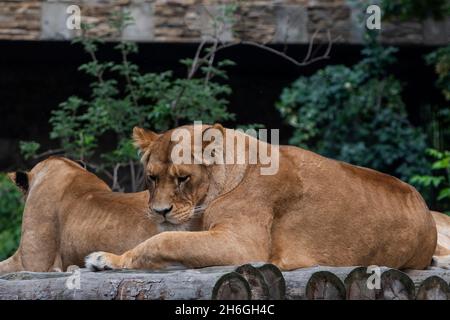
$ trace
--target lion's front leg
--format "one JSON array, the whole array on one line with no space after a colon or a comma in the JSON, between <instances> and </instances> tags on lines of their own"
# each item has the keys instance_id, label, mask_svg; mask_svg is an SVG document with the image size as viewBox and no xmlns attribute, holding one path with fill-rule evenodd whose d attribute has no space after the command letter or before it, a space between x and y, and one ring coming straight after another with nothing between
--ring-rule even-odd
<instances>
[{"instance_id":1,"label":"lion's front leg","mask_svg":"<svg viewBox=\"0 0 450 320\"><path fill-rule=\"evenodd\" d=\"M85 259L85 265L89 270L94 271L98 271L120 269L158 269L166 266L163 264L152 263L150 259L146 259L145 267L143 268L138 266L143 265L141 262L136 263L137 258L135 255L136 253L131 250L122 255L118 255L111 253L99 251L100 252L94 252L88 255Z\"/></svg>"},{"instance_id":2,"label":"lion's front leg","mask_svg":"<svg viewBox=\"0 0 450 320\"><path fill-rule=\"evenodd\" d=\"M233 265L246 263L252 261L267 261L269 254L268 246L266 237L259 237L259 239L251 238L247 236L243 239L231 232L223 231L211 231L189 232L164 232L149 239L130 250L119 256L110 253L100 252L93 253L86 258L86 266L93 271L112 269L158 269L166 267L173 264L182 265L189 267L202 267L218 265Z\"/></svg>"}]
</instances>

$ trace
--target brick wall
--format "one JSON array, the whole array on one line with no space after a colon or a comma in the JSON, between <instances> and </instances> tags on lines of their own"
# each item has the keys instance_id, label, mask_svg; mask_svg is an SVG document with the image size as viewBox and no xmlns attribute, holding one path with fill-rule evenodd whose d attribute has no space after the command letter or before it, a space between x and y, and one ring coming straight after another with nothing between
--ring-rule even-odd
<instances>
[{"instance_id":1,"label":"brick wall","mask_svg":"<svg viewBox=\"0 0 450 320\"><path fill-rule=\"evenodd\" d=\"M221 0L77 0L70 1L66 0L8 0L0 2L0 40L18 39L23 40L69 40L77 34L78 30L71 30L66 27L67 7L73 4L80 6L83 21L91 23L96 27L91 32L98 35L107 36L111 39L123 38L140 41L175 42L198 42L203 38L211 36L214 31L212 17L220 17L231 3L237 3L233 18L222 24L218 36L227 42L238 39L253 40L266 43L308 43L313 34L317 33L317 39L324 39L328 29L333 37L344 43L361 43L364 24L361 20L361 10L350 6L351 1L339 0L247 0L243 1ZM450 42L450 19L443 21L434 21L382 22L382 38L384 42L402 44L446 44ZM135 20L135 25L128 27L119 35L113 33L107 22L109 14L115 10L129 10Z\"/></svg>"}]
</instances>

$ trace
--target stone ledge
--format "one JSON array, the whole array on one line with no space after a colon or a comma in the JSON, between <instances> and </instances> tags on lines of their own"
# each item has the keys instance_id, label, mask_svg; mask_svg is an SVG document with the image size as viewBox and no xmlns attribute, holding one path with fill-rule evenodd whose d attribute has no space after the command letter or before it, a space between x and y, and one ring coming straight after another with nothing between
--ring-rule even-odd
<instances>
[{"instance_id":1,"label":"stone ledge","mask_svg":"<svg viewBox=\"0 0 450 320\"><path fill-rule=\"evenodd\" d=\"M69 40L76 36L79 31L66 28L67 15L66 10L69 5L75 4L80 6L83 20L94 24L95 28L91 31L93 35L105 36L111 40L125 39L146 42L199 42L211 35L212 23L211 14L216 15L223 12L225 4L230 1L212 0L99 0L92 1L80 0L36 0L14 1L0 1L0 39L43 40ZM284 43L293 44L307 44L315 32L319 30L317 40L327 41L325 29L329 29L333 38L337 38L339 43L361 43L365 25L356 17L361 15L361 10L352 6L351 1L337 0L259 0L255 1L241 2L237 10L237 19L227 25L220 36L224 41L247 40L276 44ZM401 22L389 21L381 22L382 41L391 44L443 45L450 43L450 18L443 21L434 21L430 19L422 22L416 21ZM114 35L107 24L107 17L112 10L128 10L135 19L136 25L127 27L120 35Z\"/></svg>"}]
</instances>

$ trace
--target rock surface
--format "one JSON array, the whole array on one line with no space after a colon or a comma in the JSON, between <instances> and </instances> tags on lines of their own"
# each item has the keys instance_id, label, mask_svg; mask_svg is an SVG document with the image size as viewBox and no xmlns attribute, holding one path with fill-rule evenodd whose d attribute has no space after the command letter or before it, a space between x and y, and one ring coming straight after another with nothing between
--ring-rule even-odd
<instances>
[{"instance_id":1,"label":"rock surface","mask_svg":"<svg viewBox=\"0 0 450 320\"><path fill-rule=\"evenodd\" d=\"M66 23L71 13L66 11L70 5L77 5L81 11L81 21L93 24L94 28L88 32L94 35L102 36L115 40L120 38L148 42L197 42L212 35L214 21L224 25L218 36L224 41L243 40L264 43L296 43L301 44L308 43L317 30L316 40L327 41L326 30L330 30L332 38L341 43L362 43L362 36L365 26L365 8L356 8L352 1L336 0L329 1L313 0L272 0L240 1L235 8L233 17L224 22L222 18L230 1L214 0L98 0L91 1L69 0L5 0L0 2L0 39L29 40L68 40L79 34L79 30L68 28ZM382 41L394 44L419 44L446 45L450 40L450 17L442 21L389 21L381 23ZM121 34L114 34L107 22L110 12L126 9L134 17L135 25L125 28Z\"/></svg>"}]
</instances>

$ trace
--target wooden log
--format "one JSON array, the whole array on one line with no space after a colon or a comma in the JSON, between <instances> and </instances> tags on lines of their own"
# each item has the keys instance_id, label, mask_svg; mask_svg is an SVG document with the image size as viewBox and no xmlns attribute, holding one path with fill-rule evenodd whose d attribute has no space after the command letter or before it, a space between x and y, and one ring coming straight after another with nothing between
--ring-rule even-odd
<instances>
[{"instance_id":1,"label":"wooden log","mask_svg":"<svg viewBox=\"0 0 450 320\"><path fill-rule=\"evenodd\" d=\"M450 300L450 288L446 281L440 277L436 276L431 276L424 280L418 289L416 296L416 300Z\"/></svg>"},{"instance_id":2,"label":"wooden log","mask_svg":"<svg viewBox=\"0 0 450 320\"><path fill-rule=\"evenodd\" d=\"M403 271L412 279L416 288L416 292L418 291L422 283L428 278L433 276L437 276L441 278L446 282L449 283L450 281L450 270L446 269L436 268L431 269L433 270L407 270Z\"/></svg>"},{"instance_id":3,"label":"wooden log","mask_svg":"<svg viewBox=\"0 0 450 320\"><path fill-rule=\"evenodd\" d=\"M349 274L344 282L347 290L347 300L407 300L414 299L415 287L413 282L407 274L398 270L384 267L378 268L379 274L373 270L368 270L367 267L357 267Z\"/></svg>"},{"instance_id":4,"label":"wooden log","mask_svg":"<svg viewBox=\"0 0 450 320\"><path fill-rule=\"evenodd\" d=\"M0 278L0 299L6 300L29 299L34 300L38 299L43 300L63 299L74 300L82 299L93 300L133 300L138 299L145 300L174 299L187 300L210 299L250 299L251 295L250 287L244 278L237 273L229 272L230 268L211 268L170 271L163 271L141 272L133 270L129 271L118 271L90 272L84 269L73 273L40 273L22 272Z\"/></svg>"},{"instance_id":5,"label":"wooden log","mask_svg":"<svg viewBox=\"0 0 450 320\"><path fill-rule=\"evenodd\" d=\"M236 273L236 266L221 266L198 269L173 269L156 271L136 270L107 271L93 273L84 269L76 270L72 273L43 273L21 272L0 276L0 299L129 299L248 299L252 297L251 287L243 276ZM402 277L396 277L397 271L384 272L392 269L384 267L380 268L377 276L380 281L380 289L368 289L368 278L375 275L367 272L367 267L327 267L319 266L278 273L279 269L272 265L257 264L253 265L262 275L269 289L269 299L283 296L285 291L285 299L330 298L331 294L323 283L337 283L336 279L321 272L328 271L344 283L347 299L410 298L411 283L401 281ZM450 270L439 269L437 270L409 270L405 272L411 279L418 293L424 281L422 292L431 289L430 293L416 294L417 298L442 298L443 286L442 281L448 283L450 279ZM444 280L426 280L431 276L437 276ZM393 280L397 289L391 290L388 286ZM343 290L337 285L338 298ZM76 276L79 271L79 288L77 287ZM222 276L235 272L233 276ZM254 270L247 266L245 270ZM277 288L276 292L271 290Z\"/></svg>"},{"instance_id":6,"label":"wooden log","mask_svg":"<svg viewBox=\"0 0 450 320\"><path fill-rule=\"evenodd\" d=\"M250 264L245 264L235 269L235 272L243 276L250 286L251 292L251 300L265 300L269 299L269 288L262 274L258 268L256 268Z\"/></svg>"},{"instance_id":7,"label":"wooden log","mask_svg":"<svg viewBox=\"0 0 450 320\"><path fill-rule=\"evenodd\" d=\"M282 273L286 283L286 299L293 300L303 300L308 299L306 292L307 283L310 279L316 272L327 271L333 273L340 281L344 281L350 272L356 268L354 267L336 267L316 266L314 267L297 269L295 270L284 272Z\"/></svg>"},{"instance_id":8,"label":"wooden log","mask_svg":"<svg viewBox=\"0 0 450 320\"><path fill-rule=\"evenodd\" d=\"M375 300L377 295L377 290L375 287L371 287L367 284L372 280L369 279L371 274L367 272L367 267L356 267L349 273L344 281L346 289L347 299L350 300Z\"/></svg>"},{"instance_id":9,"label":"wooden log","mask_svg":"<svg viewBox=\"0 0 450 320\"><path fill-rule=\"evenodd\" d=\"M236 272L232 272L224 275L217 281L213 289L212 294L212 300L250 300L253 296L254 293L246 279L240 274ZM260 298L258 295L256 298Z\"/></svg>"},{"instance_id":10,"label":"wooden log","mask_svg":"<svg viewBox=\"0 0 450 320\"><path fill-rule=\"evenodd\" d=\"M306 285L306 295L307 299L312 300L345 300L346 296L346 290L344 285L342 281L334 274L328 271L319 271L312 274Z\"/></svg>"},{"instance_id":11,"label":"wooden log","mask_svg":"<svg viewBox=\"0 0 450 320\"><path fill-rule=\"evenodd\" d=\"M383 272L381 276L381 289L377 293L377 300L413 300L415 297L415 287L413 282L407 274L403 272L396 269L390 269Z\"/></svg>"},{"instance_id":12,"label":"wooden log","mask_svg":"<svg viewBox=\"0 0 450 320\"><path fill-rule=\"evenodd\" d=\"M281 300L285 299L286 293L286 283L282 273L278 267L272 264L265 264L257 268L263 276L265 281L268 286L269 290L269 295L268 300Z\"/></svg>"}]
</instances>

